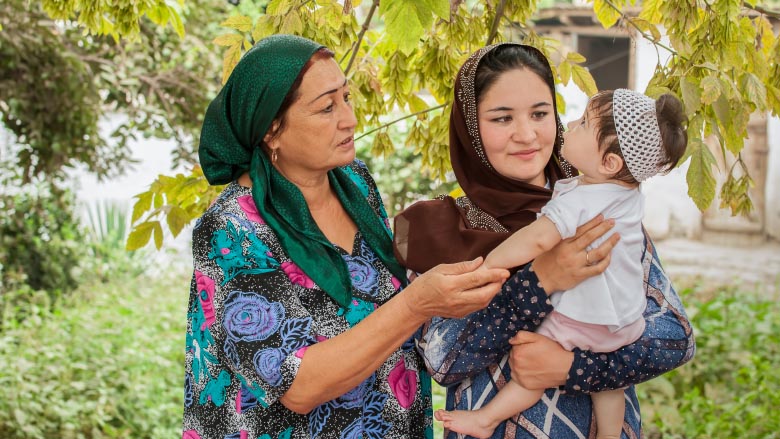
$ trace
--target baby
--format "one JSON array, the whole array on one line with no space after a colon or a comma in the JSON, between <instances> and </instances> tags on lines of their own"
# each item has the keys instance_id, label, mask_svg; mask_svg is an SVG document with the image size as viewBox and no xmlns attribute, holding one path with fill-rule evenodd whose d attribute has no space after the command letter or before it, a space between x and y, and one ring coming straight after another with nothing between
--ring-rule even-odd
<instances>
[{"instance_id":1,"label":"baby","mask_svg":"<svg viewBox=\"0 0 780 439\"><path fill-rule=\"evenodd\" d=\"M683 155L687 144L687 134L683 127L684 115L680 101L671 94L662 95L657 101L634 91L618 89L599 93L590 99L583 117L568 124L568 130L564 135L563 157L582 173L578 177L557 181L551 200L542 209L536 221L513 234L489 254L484 263L486 268L511 268L527 263L565 238L573 236L577 227L598 214L616 220L612 233L618 232L621 238L612 251L610 265L603 274L589 278L572 289L551 295L553 310L536 331L555 340L569 351L575 347L596 352L611 352L638 339L646 328L643 313L646 303L642 265L643 239L642 224L644 200L639 190L640 182L674 167ZM489 438L499 423L532 406L541 398L544 390L528 390L512 380L486 406L474 411L437 411L435 417L452 431L480 438ZM598 439L620 438L624 418L625 404L623 388L592 394ZM590 247L595 248L612 234L607 234Z\"/></svg>"}]
</instances>

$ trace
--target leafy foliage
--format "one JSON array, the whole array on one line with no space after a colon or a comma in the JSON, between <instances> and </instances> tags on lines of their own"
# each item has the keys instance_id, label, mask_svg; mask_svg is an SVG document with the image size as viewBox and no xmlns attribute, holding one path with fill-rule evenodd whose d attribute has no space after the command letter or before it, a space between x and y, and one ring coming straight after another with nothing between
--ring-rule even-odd
<instances>
[{"instance_id":1,"label":"leafy foliage","mask_svg":"<svg viewBox=\"0 0 780 439\"><path fill-rule=\"evenodd\" d=\"M84 255L83 249L79 246L82 236L73 209L73 198L71 193L54 191L46 186L31 186L18 193L0 192L0 211L4 212L0 217L0 286L6 296L1 305L5 317L19 306L26 306L23 296L31 295L31 301L43 304L57 299L63 292L71 290L77 285L75 270ZM47 298L40 297L35 291L45 291ZM26 294L9 294L22 289Z\"/></svg>"},{"instance_id":2,"label":"leafy foliage","mask_svg":"<svg viewBox=\"0 0 780 439\"><path fill-rule=\"evenodd\" d=\"M192 160L193 144L207 103L219 84L217 76L218 55L204 43L204 36L213 34L217 26L209 22L212 15L225 14L229 5L219 0L198 0L181 9L181 19L192 30L183 38L170 28L151 25L145 21L137 22L133 39L118 41L108 36L87 35L73 22L52 23L36 1L10 0L0 4L0 111L4 126L17 136L13 151L17 159L8 165L22 169L21 178L25 183L37 176L61 177L64 168L80 164L103 178L121 172L130 157L126 144L140 132L145 135L177 139L183 147L177 152L180 159ZM100 2L64 1L43 1L44 7L58 8L57 19L77 13L79 18L98 13L95 8L104 7L108 17L126 3L138 3L137 8L124 11L125 18L137 21L140 16L157 17L153 10L166 2L161 1L113 2L106 6ZM98 129L98 121L110 115L122 115L121 122L108 136ZM130 31L121 19L116 30Z\"/></svg>"},{"instance_id":3,"label":"leafy foliage","mask_svg":"<svg viewBox=\"0 0 780 439\"><path fill-rule=\"evenodd\" d=\"M145 16L156 24L164 26L170 23L175 30L182 37L184 33L184 28L180 14L180 7L184 4L183 0L174 3L163 0L116 0L104 3L87 0L42 0L42 6L46 13L53 18L63 20L69 20L75 16L78 22L92 33L99 34L112 34L116 39L120 35L136 36L140 29L140 20Z\"/></svg>"},{"instance_id":4,"label":"leafy foliage","mask_svg":"<svg viewBox=\"0 0 780 439\"><path fill-rule=\"evenodd\" d=\"M115 272L108 283L85 284L50 312L28 315L23 322L0 333L0 355L4 363L0 373L0 437L9 439L24 438L165 438L181 436L181 422L185 324L181 288L188 281L181 274L158 277L152 281L145 277L128 277L121 268Z\"/></svg>"},{"instance_id":5,"label":"leafy foliage","mask_svg":"<svg viewBox=\"0 0 780 439\"><path fill-rule=\"evenodd\" d=\"M721 288L711 297L701 297L701 293L691 289L682 291L695 333L697 346L696 358L681 368L639 386L639 394L648 437L669 437L673 438L694 437L730 438L735 437L777 437L780 421L777 409L780 399L777 389L780 385L780 376L775 372L780 366L780 305L770 297L731 288Z\"/></svg>"},{"instance_id":6,"label":"leafy foliage","mask_svg":"<svg viewBox=\"0 0 780 439\"><path fill-rule=\"evenodd\" d=\"M378 155L401 154L385 131L384 115L403 113L417 116L449 106L453 79L465 56L478 47L519 33L525 43L536 46L549 55L562 51L557 42L537 35L528 23L537 6L537 1L500 1L474 2L431 0L420 1L392 0L367 2L360 14L355 10L361 2L272 0L256 20L236 14L221 23L232 31L217 37L213 42L226 48L223 61L223 82L227 78L242 54L258 40L273 33L295 33L318 41L334 49L352 85L359 131L375 132L372 153ZM747 190L753 183L740 157L750 112L767 111L780 115L780 41L768 18L780 15L739 0L721 0L713 3L663 2L653 0L642 2L640 13L625 13L635 2L596 0L593 5L596 16L605 28L622 26L673 54L666 65L659 64L646 92L653 97L669 91L682 99L688 116L689 149L685 157L691 159L688 175L689 194L700 209L708 208L715 196L716 180L712 166L718 162L704 140L712 134L718 140L721 156L734 155L740 165L728 170L727 179L720 192L721 207L730 207L732 214L747 213L753 208ZM432 171L433 177L442 179L450 167L447 149L447 111L443 116L413 120L404 144L420 156L421 168ZM553 68L557 81L566 84L572 81L590 96L597 91L592 75L581 65L586 58L568 51L552 58L559 60ZM661 25L669 36L671 48L662 43ZM140 221L135 228L159 227ZM555 96L562 111L566 107L560 96Z\"/></svg>"}]
</instances>

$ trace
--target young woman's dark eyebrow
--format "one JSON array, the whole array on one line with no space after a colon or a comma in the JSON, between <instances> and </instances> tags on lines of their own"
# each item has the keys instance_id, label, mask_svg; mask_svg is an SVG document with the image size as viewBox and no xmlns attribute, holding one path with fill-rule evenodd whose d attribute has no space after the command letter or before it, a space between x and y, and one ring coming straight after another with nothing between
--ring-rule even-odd
<instances>
[{"instance_id":1,"label":"young woman's dark eyebrow","mask_svg":"<svg viewBox=\"0 0 780 439\"><path fill-rule=\"evenodd\" d=\"M345 80L341 87L329 90L321 94L315 98L311 101L308 103L310 104L316 101L322 97L326 95L331 94L338 92L339 89L345 87L347 84L347 79L345 79Z\"/></svg>"},{"instance_id":2,"label":"young woman's dark eyebrow","mask_svg":"<svg viewBox=\"0 0 780 439\"><path fill-rule=\"evenodd\" d=\"M513 109L512 107L500 106L502 107L498 107L487 110L487 112L493 112L512 111ZM548 102L539 102L537 103L532 105L531 108L534 109L547 106L551 106L553 105Z\"/></svg>"}]
</instances>

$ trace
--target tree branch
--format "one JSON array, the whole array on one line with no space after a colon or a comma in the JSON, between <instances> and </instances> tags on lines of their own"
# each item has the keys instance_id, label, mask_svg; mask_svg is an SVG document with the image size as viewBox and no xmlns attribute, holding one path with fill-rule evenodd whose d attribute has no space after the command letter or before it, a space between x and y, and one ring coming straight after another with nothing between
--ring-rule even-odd
<instances>
[{"instance_id":1,"label":"tree branch","mask_svg":"<svg viewBox=\"0 0 780 439\"><path fill-rule=\"evenodd\" d=\"M382 125L363 134L356 138L355 141L356 141L364 137L377 131L388 127L402 120L433 111L447 106L450 102L446 102L437 106L433 107L411 114L402 117Z\"/></svg>"},{"instance_id":2,"label":"tree branch","mask_svg":"<svg viewBox=\"0 0 780 439\"><path fill-rule=\"evenodd\" d=\"M379 0L374 0L369 11L365 21L364 22L356 43L354 46L350 59L344 71L345 77L351 68L351 67L358 52L364 36L368 29L371 20L376 10L379 5Z\"/></svg>"},{"instance_id":3,"label":"tree branch","mask_svg":"<svg viewBox=\"0 0 780 439\"><path fill-rule=\"evenodd\" d=\"M496 14L494 18L486 44L486 45L490 45L497 35L500 22L503 17L504 11L506 4L506 0L501 0L496 9Z\"/></svg>"},{"instance_id":4,"label":"tree branch","mask_svg":"<svg viewBox=\"0 0 780 439\"><path fill-rule=\"evenodd\" d=\"M675 50L667 46L662 43L656 41L652 36L645 33L639 26L634 23L632 19L628 16L620 9L610 0L603 0L620 15L622 19L636 29L637 32L644 38L652 43L657 46L665 49L671 53L679 57L684 60L689 61L688 57L681 55Z\"/></svg>"},{"instance_id":5,"label":"tree branch","mask_svg":"<svg viewBox=\"0 0 780 439\"><path fill-rule=\"evenodd\" d=\"M774 11L770 10L758 5L750 7L752 6L745 6L745 8L753 10L761 14L762 14L776 18L780 19L780 11Z\"/></svg>"}]
</instances>

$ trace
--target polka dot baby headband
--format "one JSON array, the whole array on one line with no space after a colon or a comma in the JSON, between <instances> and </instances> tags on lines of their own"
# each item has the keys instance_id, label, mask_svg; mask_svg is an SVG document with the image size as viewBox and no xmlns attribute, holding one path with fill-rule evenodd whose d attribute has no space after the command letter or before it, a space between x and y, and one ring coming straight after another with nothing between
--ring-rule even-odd
<instances>
[{"instance_id":1,"label":"polka dot baby headband","mask_svg":"<svg viewBox=\"0 0 780 439\"><path fill-rule=\"evenodd\" d=\"M659 173L663 169L659 164L665 155L662 149L661 134L656 115L655 100L637 92L625 89L616 89L613 94L613 114L619 145L630 174L639 182L643 181Z\"/></svg>"}]
</instances>

